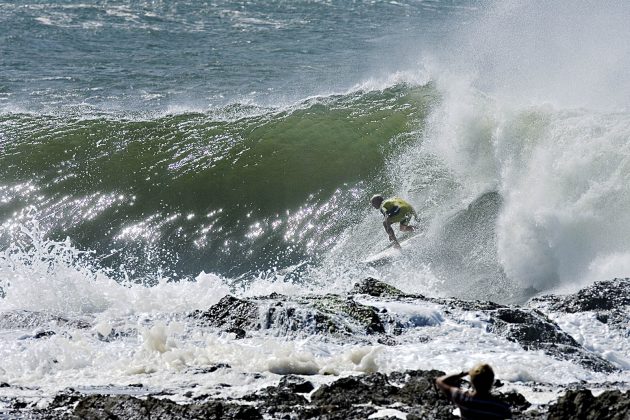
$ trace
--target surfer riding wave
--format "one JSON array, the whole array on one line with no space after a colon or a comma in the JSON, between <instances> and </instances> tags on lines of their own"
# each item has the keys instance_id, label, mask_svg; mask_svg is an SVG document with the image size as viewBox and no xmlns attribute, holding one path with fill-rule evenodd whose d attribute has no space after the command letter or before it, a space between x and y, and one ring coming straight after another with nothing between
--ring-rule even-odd
<instances>
[{"instance_id":1,"label":"surfer riding wave","mask_svg":"<svg viewBox=\"0 0 630 420\"><path fill-rule=\"evenodd\" d=\"M399 223L401 232L412 232L415 230L414 226L409 225L413 216L417 222L418 217L412 206L406 201L400 198L396 197L389 198L385 200L383 196L376 194L371 199L371 205L376 209L380 210L384 217L383 225L387 234L394 247L400 249L401 247L395 235L392 224Z\"/></svg>"}]
</instances>

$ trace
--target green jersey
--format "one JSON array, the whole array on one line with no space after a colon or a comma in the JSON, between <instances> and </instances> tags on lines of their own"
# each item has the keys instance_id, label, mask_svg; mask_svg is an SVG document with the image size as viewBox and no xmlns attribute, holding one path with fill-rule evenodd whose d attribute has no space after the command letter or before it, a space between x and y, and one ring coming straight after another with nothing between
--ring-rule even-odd
<instances>
[{"instance_id":1,"label":"green jersey","mask_svg":"<svg viewBox=\"0 0 630 420\"><path fill-rule=\"evenodd\" d=\"M382 202L380 210L385 217L392 223L397 223L408 224L411 220L412 216L415 216L415 211L410 204L401 198L393 197Z\"/></svg>"}]
</instances>

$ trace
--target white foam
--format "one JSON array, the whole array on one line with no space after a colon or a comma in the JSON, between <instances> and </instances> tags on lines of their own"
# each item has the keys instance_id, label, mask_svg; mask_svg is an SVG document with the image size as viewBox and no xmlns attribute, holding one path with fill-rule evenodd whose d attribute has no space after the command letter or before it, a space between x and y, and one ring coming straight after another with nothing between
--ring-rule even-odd
<instances>
[{"instance_id":1,"label":"white foam","mask_svg":"<svg viewBox=\"0 0 630 420\"><path fill-rule=\"evenodd\" d=\"M11 247L0 254L0 278L5 298L0 300L0 310L7 311L16 310L41 311L70 315L101 313L107 311L111 314L128 314L154 312L168 312L175 313L210 307L228 293L228 288L224 280L213 274L200 273L193 282L188 282L188 288L181 283L162 277L154 287L146 287L142 284L123 284L109 277L106 273L93 268L89 263L90 254L73 247L70 240L59 242L41 239L41 233L25 231L30 242L25 248Z\"/></svg>"}]
</instances>

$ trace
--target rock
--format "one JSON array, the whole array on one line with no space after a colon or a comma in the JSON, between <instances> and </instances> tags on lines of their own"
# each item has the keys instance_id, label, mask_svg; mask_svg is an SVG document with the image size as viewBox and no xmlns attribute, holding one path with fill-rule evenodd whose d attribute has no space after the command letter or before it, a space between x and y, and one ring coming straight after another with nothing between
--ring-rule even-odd
<instances>
[{"instance_id":1,"label":"rock","mask_svg":"<svg viewBox=\"0 0 630 420\"><path fill-rule=\"evenodd\" d=\"M198 319L208 325L222 328L228 331L242 331L254 329L276 329L280 335L304 333L313 334L319 333L347 336L358 334L377 334L384 333L384 327L375 308L357 303L352 299L332 294L313 297L297 297L290 299L282 295L274 294L269 296L248 300L236 298L232 296L226 296L206 311L195 311L190 316Z\"/></svg>"},{"instance_id":2,"label":"rock","mask_svg":"<svg viewBox=\"0 0 630 420\"><path fill-rule=\"evenodd\" d=\"M268 387L264 389L252 394L245 395L243 398L244 401L257 401L268 408L274 408L270 411L282 411L283 407L288 406L305 405L309 402L305 397L284 389L277 387Z\"/></svg>"},{"instance_id":3,"label":"rock","mask_svg":"<svg viewBox=\"0 0 630 420\"><path fill-rule=\"evenodd\" d=\"M302 410L296 418L303 419L332 420L365 420L378 411L374 406L358 406L344 407L324 405L325 406L314 406L306 407Z\"/></svg>"},{"instance_id":4,"label":"rock","mask_svg":"<svg viewBox=\"0 0 630 420\"><path fill-rule=\"evenodd\" d=\"M587 311L594 311L611 310L630 305L630 279L626 278L622 279L617 278L612 280L596 282L592 285L582 289L572 295L560 296L548 295L532 299L533 304L542 303L548 303L550 310L572 313Z\"/></svg>"},{"instance_id":5,"label":"rock","mask_svg":"<svg viewBox=\"0 0 630 420\"><path fill-rule=\"evenodd\" d=\"M293 389L305 391L312 388L312 384L295 375L284 376L277 387L268 387L239 399L218 400L206 395L194 397L190 390L183 395L194 400L191 404L178 404L167 399L158 399L151 396L138 398L127 395L81 395L72 390L57 396L48 410L30 411L30 418L63 419L123 419L140 420L158 418L168 420L184 418L191 419L244 419L248 418L293 419L365 419L382 409L389 408L408 414L409 419L457 419L452 413L455 407L434 386L434 379L444 373L436 370L425 371L416 370L403 372L394 372L389 375L378 373L342 378L321 387L312 393L310 402ZM530 404L519 394L513 392L505 394L499 394L498 398L510 405L514 413L520 413Z\"/></svg>"},{"instance_id":6,"label":"rock","mask_svg":"<svg viewBox=\"0 0 630 420\"><path fill-rule=\"evenodd\" d=\"M369 277L353 285L355 286L351 289L350 294L365 294L376 297L389 296L395 297L404 295L404 293L398 289L392 286L373 278Z\"/></svg>"},{"instance_id":7,"label":"rock","mask_svg":"<svg viewBox=\"0 0 630 420\"><path fill-rule=\"evenodd\" d=\"M569 390L564 396L560 397L556 404L551 405L549 408L548 420L573 419L623 420L630 418L630 391L623 393L617 390L610 391L606 391L597 397L593 397L591 390Z\"/></svg>"},{"instance_id":8,"label":"rock","mask_svg":"<svg viewBox=\"0 0 630 420\"><path fill-rule=\"evenodd\" d=\"M281 378L278 388L284 389L296 393L309 393L314 389L314 385L309 381L307 381L298 376L294 375L286 375Z\"/></svg>"},{"instance_id":9,"label":"rock","mask_svg":"<svg viewBox=\"0 0 630 420\"><path fill-rule=\"evenodd\" d=\"M77 403L81 399L81 395L78 394L71 389L68 389L62 393L55 395L55 396L49 406L50 409L53 409L66 407L70 407Z\"/></svg>"},{"instance_id":10,"label":"rock","mask_svg":"<svg viewBox=\"0 0 630 420\"><path fill-rule=\"evenodd\" d=\"M377 310L373 307L357 303L351 298L344 298L334 295L328 295L323 299L314 301L314 307L318 309L323 313L327 315L329 319L334 319L335 316L341 313L347 315L351 320L355 321L364 332L368 334L384 333L385 329L378 315Z\"/></svg>"},{"instance_id":11,"label":"rock","mask_svg":"<svg viewBox=\"0 0 630 420\"><path fill-rule=\"evenodd\" d=\"M505 337L509 340L517 342L526 350L542 350L547 354L561 360L570 360L597 372L613 372L618 370L612 363L586 350L543 313L535 309L505 308L505 307L485 312L490 316L489 325L489 331Z\"/></svg>"},{"instance_id":12,"label":"rock","mask_svg":"<svg viewBox=\"0 0 630 420\"><path fill-rule=\"evenodd\" d=\"M246 334L246 332L244 329L236 327L232 327L225 330L225 332L235 334L235 338L237 339L241 339L245 338Z\"/></svg>"},{"instance_id":13,"label":"rock","mask_svg":"<svg viewBox=\"0 0 630 420\"><path fill-rule=\"evenodd\" d=\"M37 339L44 338L52 336L56 334L54 331L38 331L34 333L32 337L33 339Z\"/></svg>"},{"instance_id":14,"label":"rock","mask_svg":"<svg viewBox=\"0 0 630 420\"><path fill-rule=\"evenodd\" d=\"M262 419L260 412L255 408L250 406L233 404L222 401L213 400L200 404L180 405L166 399L158 399L151 397L141 399L125 395L110 396L102 395L91 395L82 398L68 418L78 419L109 420L113 419L142 420L159 419L163 420L196 419Z\"/></svg>"},{"instance_id":15,"label":"rock","mask_svg":"<svg viewBox=\"0 0 630 420\"><path fill-rule=\"evenodd\" d=\"M389 383L386 376L381 373L376 373L367 375L342 378L328 385L323 385L311 395L311 402L316 405L323 406L330 406L349 407L358 404L365 404L386 405L392 402L392 396L399 392L399 388Z\"/></svg>"},{"instance_id":16,"label":"rock","mask_svg":"<svg viewBox=\"0 0 630 420\"><path fill-rule=\"evenodd\" d=\"M219 302L205 311L194 311L191 316L203 321L208 325L230 329L238 329L243 330L250 329L256 326L256 321L258 317L258 308L256 304L248 300L240 299L230 295L226 295Z\"/></svg>"},{"instance_id":17,"label":"rock","mask_svg":"<svg viewBox=\"0 0 630 420\"><path fill-rule=\"evenodd\" d=\"M445 419L456 418L452 413L454 407L443 394L435 386L435 379L440 376L444 375L444 372L433 370L428 371L408 371L404 373L404 381L399 393L395 396L395 400L412 408L410 414L419 418L427 419L425 418ZM399 374L390 374L390 380L399 382Z\"/></svg>"},{"instance_id":18,"label":"rock","mask_svg":"<svg viewBox=\"0 0 630 420\"><path fill-rule=\"evenodd\" d=\"M515 391L510 391L506 393L501 393L501 392L494 394L497 399L509 405L513 414L518 413L522 413L530 407L531 407L531 403L527 401L523 395Z\"/></svg>"}]
</instances>

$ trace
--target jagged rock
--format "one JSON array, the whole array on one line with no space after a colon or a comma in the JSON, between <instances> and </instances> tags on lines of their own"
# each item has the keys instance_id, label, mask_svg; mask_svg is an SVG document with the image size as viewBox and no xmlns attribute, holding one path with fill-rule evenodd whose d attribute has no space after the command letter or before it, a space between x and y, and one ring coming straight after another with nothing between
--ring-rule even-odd
<instances>
[{"instance_id":1,"label":"jagged rock","mask_svg":"<svg viewBox=\"0 0 630 420\"><path fill-rule=\"evenodd\" d=\"M226 296L206 311L195 311L190 316L198 319L209 325L223 328L229 331L252 329L269 329L274 328L283 334L306 332L313 333L339 334L348 336L359 332L365 334L385 333L384 327L375 308L357 303L352 299L336 295L329 295L313 297L297 297L290 300L285 296L274 294L269 296L250 300L239 299L232 296Z\"/></svg>"},{"instance_id":2,"label":"jagged rock","mask_svg":"<svg viewBox=\"0 0 630 420\"><path fill-rule=\"evenodd\" d=\"M77 419L110 420L114 419L141 420L159 419L163 420L196 419L262 419L260 412L255 408L250 406L233 404L222 401L211 401L200 404L180 405L170 400L151 398L141 399L125 395L112 396L96 395L91 395L82 398L68 418Z\"/></svg>"},{"instance_id":3,"label":"jagged rock","mask_svg":"<svg viewBox=\"0 0 630 420\"><path fill-rule=\"evenodd\" d=\"M530 407L531 407L531 403L525 399L523 395L515 391L511 391L503 393L500 392L495 394L496 398L501 401L509 405L511 409L513 414L518 413L522 413Z\"/></svg>"},{"instance_id":4,"label":"jagged rock","mask_svg":"<svg viewBox=\"0 0 630 420\"><path fill-rule=\"evenodd\" d=\"M404 295L404 293L398 289L388 284L373 278L369 277L353 285L355 286L351 289L350 294L365 294L376 297L386 296L390 296L395 297Z\"/></svg>"},{"instance_id":5,"label":"jagged rock","mask_svg":"<svg viewBox=\"0 0 630 420\"><path fill-rule=\"evenodd\" d=\"M298 376L294 375L286 375L281 378L278 387L295 393L309 393L315 388L311 381L307 381Z\"/></svg>"},{"instance_id":6,"label":"jagged rock","mask_svg":"<svg viewBox=\"0 0 630 420\"><path fill-rule=\"evenodd\" d=\"M370 306L360 304L349 298L344 298L334 295L327 295L325 299L315 301L314 306L321 311L331 317L341 313L346 315L365 328L365 332L369 334L380 333L386 332L375 308Z\"/></svg>"},{"instance_id":7,"label":"jagged rock","mask_svg":"<svg viewBox=\"0 0 630 420\"><path fill-rule=\"evenodd\" d=\"M73 389L72 388L68 388L61 393L56 395L53 399L48 408L50 409L67 408L74 406L77 402L81 400L82 396Z\"/></svg>"},{"instance_id":8,"label":"jagged rock","mask_svg":"<svg viewBox=\"0 0 630 420\"><path fill-rule=\"evenodd\" d=\"M443 419L457 418L451 414L454 407L435 386L435 379L440 376L444 375L444 372L435 370L425 371L417 370L403 372L401 379L401 374L397 372L389 375L391 381L403 384L396 396L395 400L412 408L409 414L424 419L428 418Z\"/></svg>"},{"instance_id":9,"label":"jagged rock","mask_svg":"<svg viewBox=\"0 0 630 420\"><path fill-rule=\"evenodd\" d=\"M501 308L508 308L504 305L502 305L489 301L472 300L472 301L458 299L454 298L448 299L431 299L433 302L441 304L447 307L455 308L467 311L484 311L495 310Z\"/></svg>"},{"instance_id":10,"label":"jagged rock","mask_svg":"<svg viewBox=\"0 0 630 420\"><path fill-rule=\"evenodd\" d=\"M490 315L489 326L489 331L505 337L509 340L517 342L527 350L542 350L547 354L559 359L574 361L590 369L601 372L613 372L618 370L612 363L586 350L569 335L563 331L558 325L541 312L535 309L529 310L514 308L501 308L486 312Z\"/></svg>"},{"instance_id":11,"label":"jagged rock","mask_svg":"<svg viewBox=\"0 0 630 420\"><path fill-rule=\"evenodd\" d=\"M235 334L235 338L237 339L241 339L245 338L246 334L246 332L244 329L240 328L232 327L234 328L229 328L224 331L226 332Z\"/></svg>"},{"instance_id":12,"label":"jagged rock","mask_svg":"<svg viewBox=\"0 0 630 420\"><path fill-rule=\"evenodd\" d=\"M343 407L327 405L322 406L316 406L306 407L300 411L298 418L303 419L332 420L364 420L379 410L372 406L357 406Z\"/></svg>"},{"instance_id":13,"label":"jagged rock","mask_svg":"<svg viewBox=\"0 0 630 420\"><path fill-rule=\"evenodd\" d=\"M38 339L52 336L57 334L53 331L37 331L33 336L32 338L34 339Z\"/></svg>"},{"instance_id":14,"label":"jagged rock","mask_svg":"<svg viewBox=\"0 0 630 420\"><path fill-rule=\"evenodd\" d=\"M226 295L216 304L205 311L196 310L190 316L199 319L212 326L221 327L228 329L239 329L243 330L255 327L258 316L258 308L256 304L248 300L240 299L230 295Z\"/></svg>"},{"instance_id":15,"label":"jagged rock","mask_svg":"<svg viewBox=\"0 0 630 420\"><path fill-rule=\"evenodd\" d=\"M550 310L572 313L585 311L610 310L630 305L630 279L626 278L622 279L617 278L612 280L596 282L592 285L582 289L572 295L562 296L548 295L532 299L533 304L542 303L548 303Z\"/></svg>"},{"instance_id":16,"label":"jagged rock","mask_svg":"<svg viewBox=\"0 0 630 420\"><path fill-rule=\"evenodd\" d=\"M283 411L282 408L288 406L304 405L308 403L308 400L303 396L282 388L276 387L268 387L255 393L244 396L242 400L249 401L257 401L267 407L272 407L274 411Z\"/></svg>"},{"instance_id":17,"label":"jagged rock","mask_svg":"<svg viewBox=\"0 0 630 420\"><path fill-rule=\"evenodd\" d=\"M230 369L231 367L229 364L225 363L218 363L209 366L189 368L188 371L189 372L193 374L205 374L214 372L218 370L219 369Z\"/></svg>"},{"instance_id":18,"label":"jagged rock","mask_svg":"<svg viewBox=\"0 0 630 420\"><path fill-rule=\"evenodd\" d=\"M611 391L606 391L597 397L593 396L590 390L569 390L564 396L560 397L556 404L551 405L549 408L548 420L575 419L621 420L627 420L630 416L630 391L623 393L617 390Z\"/></svg>"},{"instance_id":19,"label":"jagged rock","mask_svg":"<svg viewBox=\"0 0 630 420\"><path fill-rule=\"evenodd\" d=\"M492 317L490 321L491 325L490 330L520 344L526 349L538 349L541 343L553 343L579 347L579 344L570 336L562 331L558 325L541 312L534 310L530 311L514 308L503 308L488 312Z\"/></svg>"},{"instance_id":20,"label":"jagged rock","mask_svg":"<svg viewBox=\"0 0 630 420\"><path fill-rule=\"evenodd\" d=\"M81 395L70 389L56 397L50 407L28 418L65 419L156 419L242 419L249 418L290 419L364 419L384 408L391 408L407 414L409 419L456 419L452 413L455 407L445 396L434 387L434 379L445 373L437 370L424 371L415 370L403 372L394 372L388 375L378 373L342 378L321 387L311 394L311 402L293 390L307 391L313 385L294 374L282 377L277 387L268 387L240 399L216 400L205 395L192 398L195 402L188 405L177 404L167 399L159 399L151 397L137 398L126 395L113 396L97 395ZM514 413L520 414L529 404L520 394L513 392L496 396L511 406ZM189 398L194 395L190 392L186 394Z\"/></svg>"},{"instance_id":21,"label":"jagged rock","mask_svg":"<svg viewBox=\"0 0 630 420\"><path fill-rule=\"evenodd\" d=\"M386 376L381 373L375 373L368 375L342 378L328 385L323 385L311 395L311 402L316 405L324 406L327 405L343 407L347 407L358 404L365 404L386 405L392 403L392 397L398 393L399 388L389 383Z\"/></svg>"}]
</instances>

